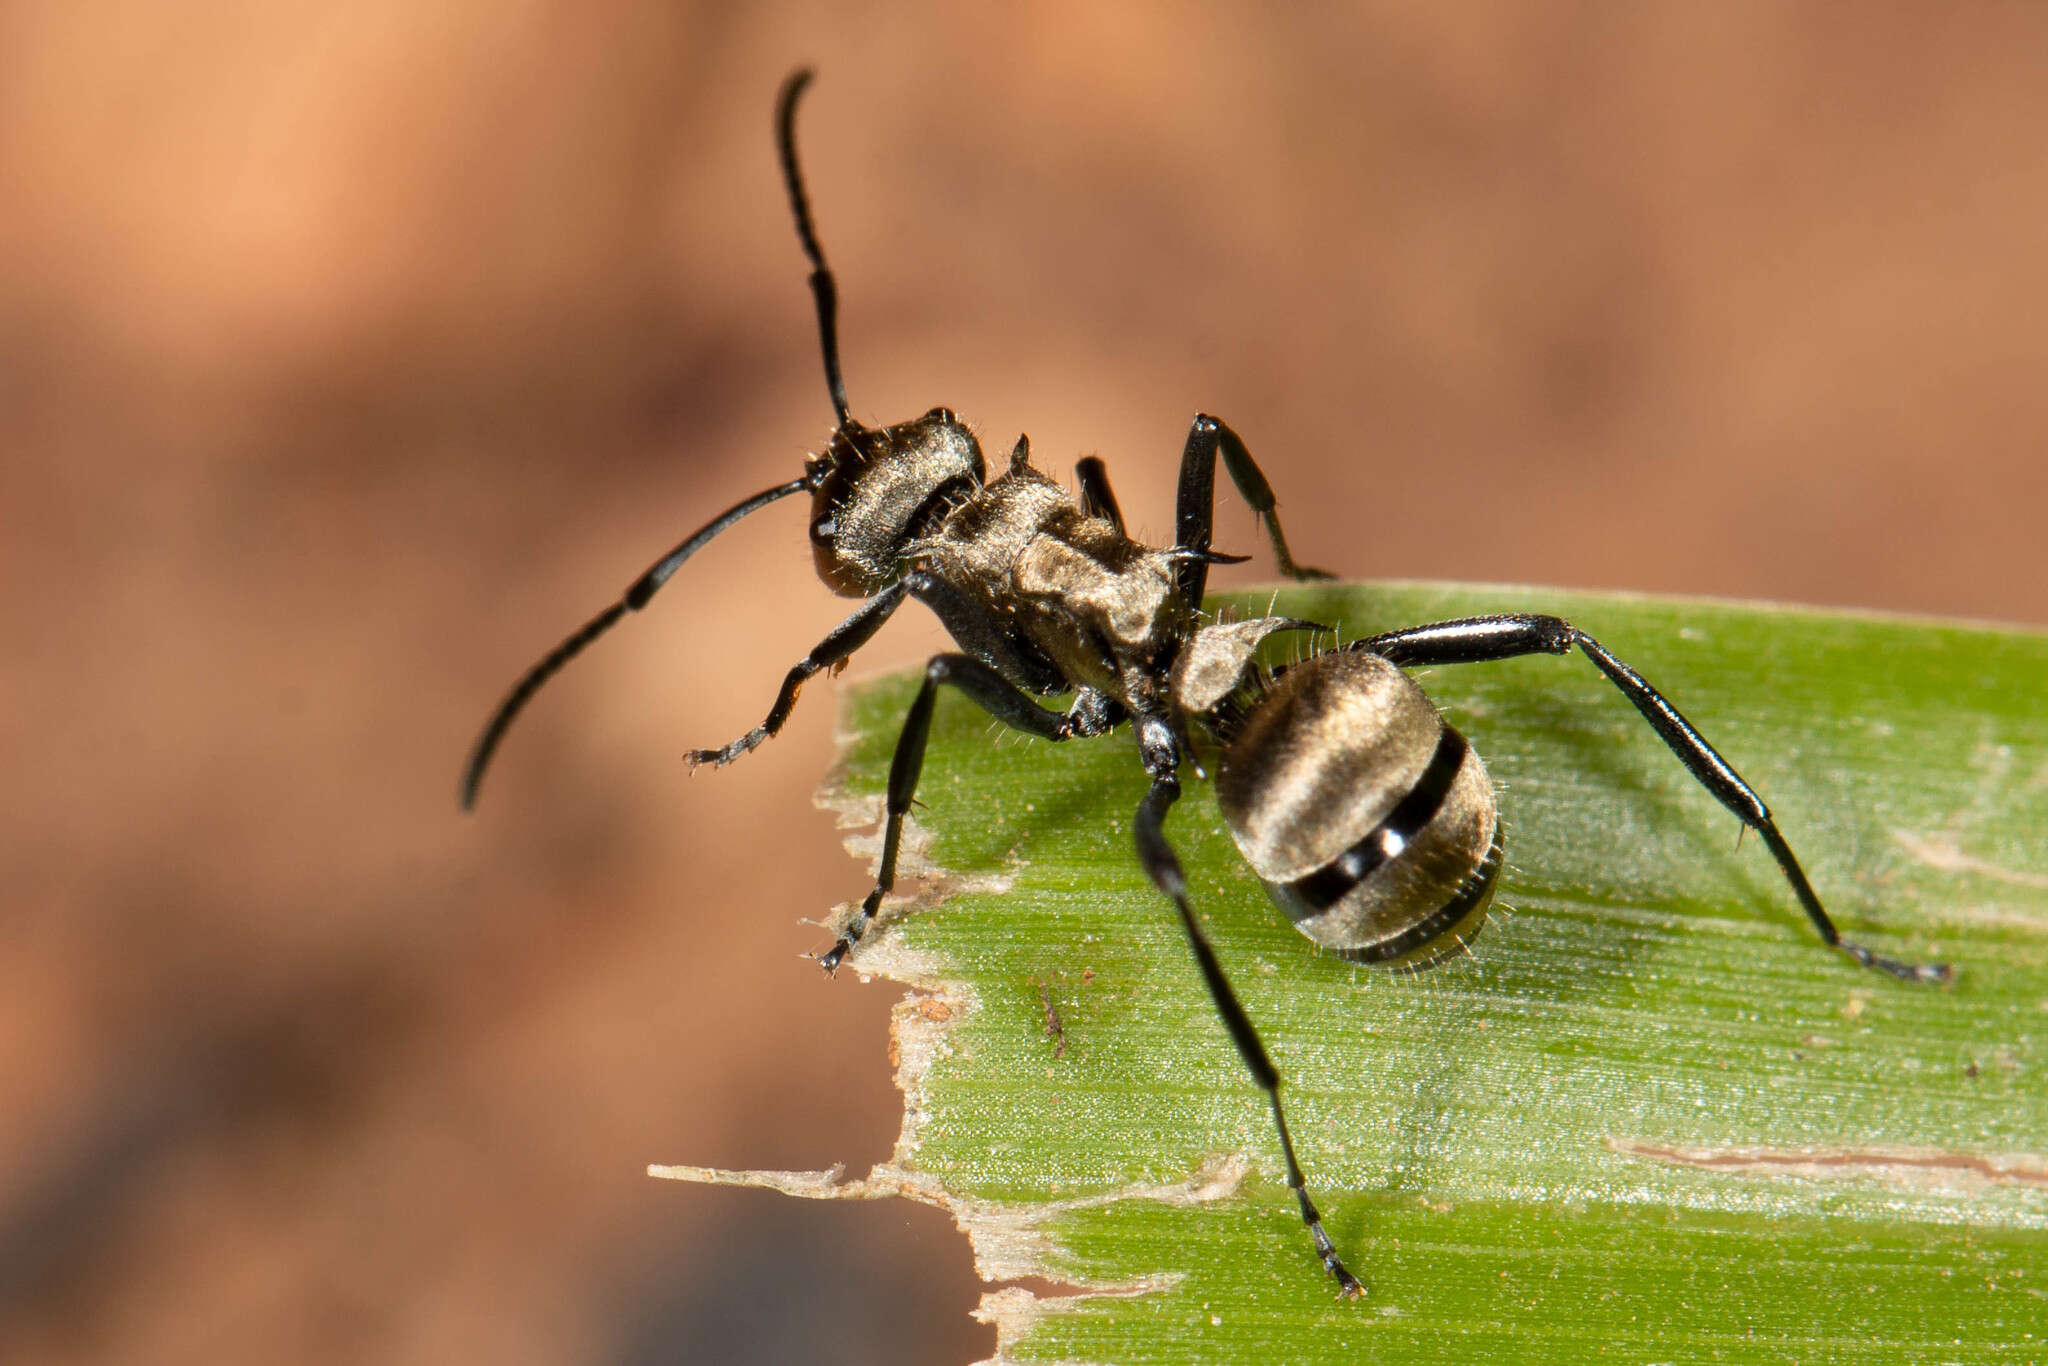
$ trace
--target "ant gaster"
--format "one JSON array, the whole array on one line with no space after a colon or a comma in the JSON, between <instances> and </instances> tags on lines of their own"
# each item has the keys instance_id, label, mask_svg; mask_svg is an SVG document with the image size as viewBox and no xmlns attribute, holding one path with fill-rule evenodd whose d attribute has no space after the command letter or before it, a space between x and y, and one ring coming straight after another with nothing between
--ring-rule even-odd
<instances>
[{"instance_id":1,"label":"ant gaster","mask_svg":"<svg viewBox=\"0 0 2048 1366\"><path fill-rule=\"evenodd\" d=\"M1271 1108L1290 1185L1321 1260L1347 1297L1364 1293L1327 1236L1292 1147L1275 1068L1195 916L1182 867L1163 830L1197 731L1222 747L1215 785L1237 847L1278 905L1307 936L1346 959L1392 967L1425 968L1460 950L1483 924L1502 858L1494 794L1480 760L1403 669L1582 651L1623 694L1697 780L1765 842L1823 942L1862 964L1910 981L1947 981L1947 966L1903 964L1841 938L1762 800L1661 693L1592 638L1558 617L1511 613L1435 623L1314 649L1294 665L1261 666L1257 654L1266 636L1325 629L1284 616L1204 625L1200 610L1210 564L1239 560L1210 550L1215 465L1219 458L1264 527L1280 570L1294 579L1329 577L1292 561L1266 480L1238 435L1212 416L1194 418L1181 456L1174 546L1156 549L1130 539L1100 460L1078 463L1078 497L1034 467L1020 435L1004 475L990 481L976 436L945 407L892 427L868 428L851 415L839 366L836 286L817 239L795 152L792 119L811 72L799 69L782 86L775 117L781 165L810 276L835 427L825 451L807 461L802 475L726 510L643 573L622 597L538 662L513 688L480 734L462 779L466 809L508 725L547 678L625 615L642 607L695 551L745 516L791 494L811 494L810 538L819 575L834 592L866 601L789 671L764 722L722 748L692 752L691 764L728 764L781 730L805 680L843 665L908 597L928 605L960 648L931 658L899 738L888 778L883 846L874 886L820 961L834 970L862 938L894 881L903 823L918 784L938 688L951 685L1008 727L1054 742L1102 735L1129 721L1149 784L1133 822L1140 865L1175 908L1215 1009ZM1036 699L1071 692L1062 713Z\"/></svg>"}]
</instances>

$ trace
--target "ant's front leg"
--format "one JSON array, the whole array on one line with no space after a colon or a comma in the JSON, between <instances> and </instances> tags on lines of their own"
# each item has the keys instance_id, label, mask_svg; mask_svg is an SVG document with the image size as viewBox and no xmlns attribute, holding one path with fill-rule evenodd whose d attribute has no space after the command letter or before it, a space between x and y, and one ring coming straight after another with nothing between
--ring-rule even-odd
<instances>
[{"instance_id":1,"label":"ant's front leg","mask_svg":"<svg viewBox=\"0 0 2048 1366\"><path fill-rule=\"evenodd\" d=\"M997 720L1014 729L1058 742L1083 732L1072 718L1046 709L988 665L965 654L952 653L935 656L926 665L924 681L906 719L892 761L887 792L883 846L875 885L820 963L829 972L835 970L868 929L882 901L894 884L903 821L912 803L925 756L937 691L942 683L957 687Z\"/></svg>"},{"instance_id":2,"label":"ant's front leg","mask_svg":"<svg viewBox=\"0 0 2048 1366\"><path fill-rule=\"evenodd\" d=\"M906 596L906 586L900 580L886 588L839 625L804 658L789 670L765 721L721 749L693 751L686 757L692 768L707 763L717 766L727 765L778 733L790 714L804 683L823 669L836 669L873 637Z\"/></svg>"},{"instance_id":3,"label":"ant's front leg","mask_svg":"<svg viewBox=\"0 0 2048 1366\"><path fill-rule=\"evenodd\" d=\"M1275 494L1239 436L1226 424L1210 415L1198 414L1192 423L1182 457L1177 498L1176 536L1178 548L1205 552L1211 545L1215 467L1219 452L1239 493L1265 525L1280 572L1296 580L1333 578L1327 571L1297 565L1291 557L1277 515ZM1177 585L1184 601L1198 609L1206 587L1207 561L1187 558L1175 566Z\"/></svg>"}]
</instances>

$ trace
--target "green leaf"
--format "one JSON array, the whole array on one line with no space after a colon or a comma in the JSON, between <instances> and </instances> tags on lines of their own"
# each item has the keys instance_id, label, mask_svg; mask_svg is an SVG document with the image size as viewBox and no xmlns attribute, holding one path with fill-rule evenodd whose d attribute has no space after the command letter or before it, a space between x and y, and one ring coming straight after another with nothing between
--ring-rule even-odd
<instances>
[{"instance_id":1,"label":"green leaf","mask_svg":"<svg viewBox=\"0 0 2048 1366\"><path fill-rule=\"evenodd\" d=\"M907 1120L888 1185L949 1205L975 1239L985 1275L1049 1277L1045 1300L1014 1286L990 1297L1006 1360L1120 1362L1518 1361L2030 1361L2048 1351L2048 636L2009 630L1751 606L1424 584L1282 591L1277 610L1341 625L1346 636L1485 610L1566 614L1664 690L1765 798L1844 932L1885 954L1957 966L1953 988L1914 987L1859 968L1821 947L1760 841L1747 839L1590 664L1578 656L1431 670L1420 681L1486 759L1499 791L1508 854L1495 911L1473 954L1422 976L1393 976L1322 954L1273 908L1237 855L1206 783L1194 781L1168 823L1211 937L1277 1064L1310 1188L1369 1298L1339 1303L1286 1190L1269 1113L1214 1013L1172 912L1132 856L1130 822L1145 784L1129 734L1059 746L1016 739L958 695L942 695L909 845L937 871L854 958L854 967L919 983L898 1017ZM898 675L850 691L839 804L871 853L890 756L916 680ZM1265 594L1226 604L1243 615L1268 610Z\"/></svg>"}]
</instances>

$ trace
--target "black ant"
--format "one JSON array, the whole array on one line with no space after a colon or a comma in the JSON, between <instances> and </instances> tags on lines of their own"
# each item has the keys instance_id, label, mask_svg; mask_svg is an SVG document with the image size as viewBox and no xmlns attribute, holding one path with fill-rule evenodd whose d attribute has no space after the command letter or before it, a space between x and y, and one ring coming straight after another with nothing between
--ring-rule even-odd
<instances>
[{"instance_id":1,"label":"black ant","mask_svg":"<svg viewBox=\"0 0 2048 1366\"><path fill-rule=\"evenodd\" d=\"M989 481L976 436L943 406L897 426L870 429L851 416L836 339L837 291L815 232L794 146L793 114L812 73L799 69L782 86L775 114L780 161L810 276L836 429L799 477L740 502L684 541L521 678L486 724L463 773L462 805L472 807L485 769L511 721L548 677L626 614L641 609L695 551L745 516L791 494L811 494L810 538L819 575L833 591L866 601L789 671L764 722L721 749L693 751L691 764L728 764L780 731L807 679L845 663L909 597L931 607L961 651L933 656L901 732L888 778L884 838L875 884L820 962L833 971L862 939L895 878L903 822L919 781L938 688L952 685L1005 725L1053 742L1102 735L1129 721L1150 786L1133 821L1138 858L1151 881L1174 904L1215 1008L1272 1109L1289 1183L1321 1260L1347 1297L1364 1293L1326 1234L1291 1145L1276 1070L1193 913L1181 864L1162 829L1198 731L1220 746L1218 800L1240 851L1280 907L1308 937L1347 959L1390 967L1425 968L1461 950L1483 924L1502 859L1494 793L1480 760L1403 669L1582 651L1623 694L1699 782L1764 841L1824 943L1861 964L1912 982L1948 981L1948 966L1904 964L1841 938L1762 800L1663 695L1591 637L1558 617L1513 613L1433 623L1316 649L1295 664L1263 667L1256 656L1266 636L1326 629L1284 616L1205 625L1200 610L1210 564L1241 561L1210 549L1217 459L1265 527L1279 569L1294 580L1330 577L1291 559L1270 486L1237 433L1207 414L1194 418L1181 456L1174 546L1153 548L1130 539L1100 460L1078 463L1078 497L1034 467L1020 435L1003 476ZM1036 699L1072 693L1064 713Z\"/></svg>"}]
</instances>

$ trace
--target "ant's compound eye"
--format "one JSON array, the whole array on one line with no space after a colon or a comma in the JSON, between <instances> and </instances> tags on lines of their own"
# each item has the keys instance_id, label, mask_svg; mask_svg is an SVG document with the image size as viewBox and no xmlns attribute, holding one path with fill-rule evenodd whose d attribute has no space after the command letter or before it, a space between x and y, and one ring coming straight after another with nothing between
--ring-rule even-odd
<instances>
[{"instance_id":1,"label":"ant's compound eye","mask_svg":"<svg viewBox=\"0 0 2048 1366\"><path fill-rule=\"evenodd\" d=\"M830 543L837 535L836 519L830 511L812 522L810 533L814 543Z\"/></svg>"},{"instance_id":2,"label":"ant's compound eye","mask_svg":"<svg viewBox=\"0 0 2048 1366\"><path fill-rule=\"evenodd\" d=\"M942 423L949 425L958 425L958 418L954 411L944 407L935 407L926 414L926 421Z\"/></svg>"}]
</instances>

